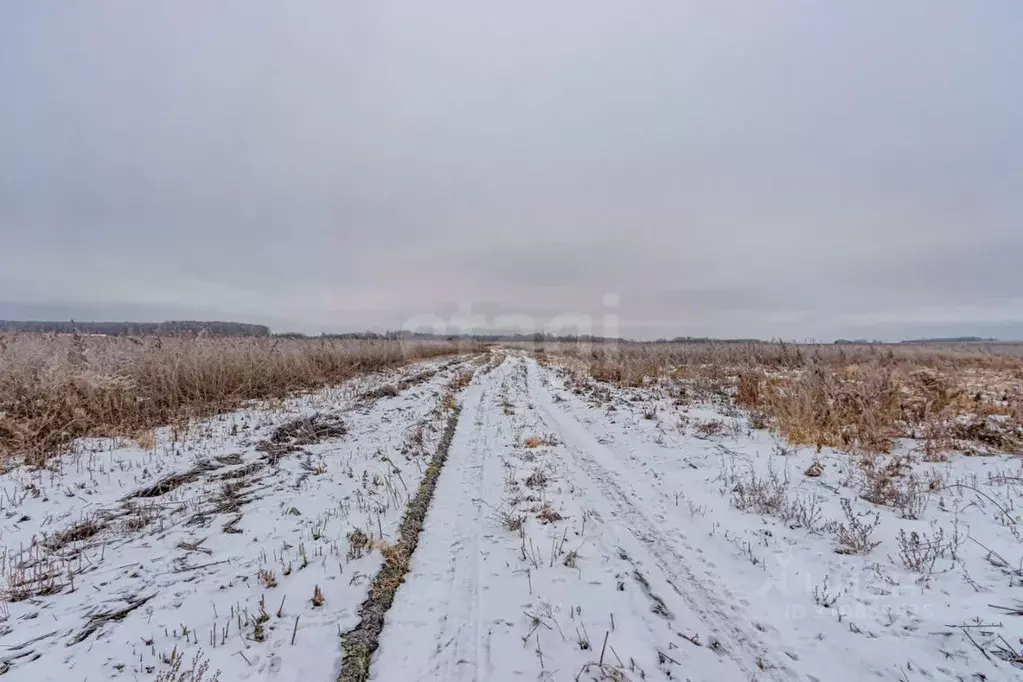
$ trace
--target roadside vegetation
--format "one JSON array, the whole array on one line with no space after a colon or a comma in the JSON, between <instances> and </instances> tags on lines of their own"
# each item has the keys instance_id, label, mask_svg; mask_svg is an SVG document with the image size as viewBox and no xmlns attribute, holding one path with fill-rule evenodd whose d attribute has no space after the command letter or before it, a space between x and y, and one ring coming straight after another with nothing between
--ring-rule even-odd
<instances>
[{"instance_id":1,"label":"roadside vegetation","mask_svg":"<svg viewBox=\"0 0 1023 682\"><path fill-rule=\"evenodd\" d=\"M556 346L544 348L543 355L557 355L575 360L574 366L599 381L626 387L674 383L679 399L707 397L748 409L758 425L773 429L792 444L888 453L900 438L920 439L928 457L939 459L947 452L1017 452L1023 445L1023 345L1015 348L1016 355L972 351L968 345L959 350L913 346L814 346L779 343L625 344L621 346Z\"/></svg>"},{"instance_id":2,"label":"roadside vegetation","mask_svg":"<svg viewBox=\"0 0 1023 682\"><path fill-rule=\"evenodd\" d=\"M38 464L65 449L76 437L137 436L158 427L229 411L253 399L275 399L336 384L363 373L397 367L413 361L470 350L465 344L425 340L409 341L201 337L123 337L16 333L0 335L0 462L15 458Z\"/></svg>"},{"instance_id":3,"label":"roadside vegetation","mask_svg":"<svg viewBox=\"0 0 1023 682\"><path fill-rule=\"evenodd\" d=\"M936 594L955 595L940 607L926 631L938 638L961 637L968 653L956 655L969 671L971 651L987 661L1023 666L1014 626L1001 615L1019 611L1009 593L1023 584L1023 526L1018 507L1023 493L1023 344L811 346L776 343L623 344L618 346L542 344L529 349L534 358L554 371L567 403L574 403L599 424L619 424L631 440L648 440L649 447L629 459L639 472L650 468L653 484L690 511L691 523L713 516L710 534L722 536L755 570L789 563L795 546L806 545L805 572L813 575L812 604L854 633L874 639L894 622L894 609L935 608ZM716 472L702 489L690 481L703 468ZM879 607L864 591L886 598ZM919 604L906 596L918 588ZM608 433L608 443L624 435ZM749 519L727 514L732 509Z\"/></svg>"}]
</instances>

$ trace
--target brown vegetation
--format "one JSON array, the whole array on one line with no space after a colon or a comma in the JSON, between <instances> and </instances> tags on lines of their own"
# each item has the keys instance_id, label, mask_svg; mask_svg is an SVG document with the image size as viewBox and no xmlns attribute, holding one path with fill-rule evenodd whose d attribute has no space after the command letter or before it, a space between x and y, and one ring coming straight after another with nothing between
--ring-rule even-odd
<instances>
[{"instance_id":1,"label":"brown vegetation","mask_svg":"<svg viewBox=\"0 0 1023 682\"><path fill-rule=\"evenodd\" d=\"M189 337L113 337L17 333L0 335L0 458L22 456L37 464L79 437L130 435L195 417L203 417L239 407L245 400L277 398L347 380L356 374L395 367L411 361L467 350L454 343L435 341L412 342L317 339Z\"/></svg>"},{"instance_id":2,"label":"brown vegetation","mask_svg":"<svg viewBox=\"0 0 1023 682\"><path fill-rule=\"evenodd\" d=\"M770 426L792 443L874 452L889 452L897 438L910 437L920 439L928 459L938 459L949 450L1016 452L1023 446L1023 358L1005 353L996 355L969 348L952 349L894 345L837 346L757 343L627 344L546 346L546 352L568 357L595 379L625 386L639 386L660 381L674 382L676 394L725 400L747 408L760 426Z\"/></svg>"}]
</instances>

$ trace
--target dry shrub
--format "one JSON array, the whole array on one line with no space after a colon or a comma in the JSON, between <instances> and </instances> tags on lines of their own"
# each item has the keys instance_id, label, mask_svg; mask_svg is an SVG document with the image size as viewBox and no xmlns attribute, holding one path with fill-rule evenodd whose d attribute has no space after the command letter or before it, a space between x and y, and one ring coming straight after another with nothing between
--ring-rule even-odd
<instances>
[{"instance_id":1,"label":"dry shrub","mask_svg":"<svg viewBox=\"0 0 1023 682\"><path fill-rule=\"evenodd\" d=\"M972 406L963 389L956 386L954 378L946 374L940 374L930 369L915 371L906 380L909 395L904 399L902 407L907 419L914 422L924 422L936 415L943 415L949 413L957 413Z\"/></svg>"},{"instance_id":2,"label":"dry shrub","mask_svg":"<svg viewBox=\"0 0 1023 682\"><path fill-rule=\"evenodd\" d=\"M164 662L168 664L169 668L158 672L154 682L219 682L221 673L219 669L210 674L210 662L204 655L200 648L194 656L190 668L182 669L184 654L178 651L176 646L169 657L164 658Z\"/></svg>"},{"instance_id":3,"label":"dry shrub","mask_svg":"<svg viewBox=\"0 0 1023 682\"><path fill-rule=\"evenodd\" d=\"M525 515L504 511L506 512L500 512L498 516L502 525L509 531L518 532L523 526L527 519Z\"/></svg>"},{"instance_id":4,"label":"dry shrub","mask_svg":"<svg viewBox=\"0 0 1023 682\"><path fill-rule=\"evenodd\" d=\"M767 477L761 478L750 472L747 477L737 479L732 489L732 501L736 508L745 511L764 514L779 515L789 505L788 490L789 481L785 478L780 478L772 469Z\"/></svg>"},{"instance_id":5,"label":"dry shrub","mask_svg":"<svg viewBox=\"0 0 1023 682\"><path fill-rule=\"evenodd\" d=\"M731 486L732 504L741 511L769 515L779 518L787 524L802 527L815 534L827 529L831 524L823 520L823 510L820 499L815 495L805 498L789 497L789 480L787 475L780 476L771 468L765 477L759 477L751 470L742 475L734 472L723 472L726 484ZM691 512L694 507L690 504Z\"/></svg>"},{"instance_id":6,"label":"dry shrub","mask_svg":"<svg viewBox=\"0 0 1023 682\"><path fill-rule=\"evenodd\" d=\"M961 441L977 443L990 450L1004 452L1018 452L1023 444L1023 430L1018 422L999 420L993 417L984 417L970 416L967 420L954 422L951 429L952 437Z\"/></svg>"},{"instance_id":7,"label":"dry shrub","mask_svg":"<svg viewBox=\"0 0 1023 682\"><path fill-rule=\"evenodd\" d=\"M744 371L740 374L735 399L738 404L748 407L753 408L757 407L760 403L761 391L760 389L763 376L761 372L754 370Z\"/></svg>"},{"instance_id":8,"label":"dry shrub","mask_svg":"<svg viewBox=\"0 0 1023 682\"><path fill-rule=\"evenodd\" d=\"M886 460L882 456L869 454L860 457L857 462L859 475L859 494L861 498L877 505L891 507L900 511L903 518L912 519L920 519L929 502L928 492L936 487L933 483L925 484L916 475L911 473L911 463L906 456L896 456Z\"/></svg>"},{"instance_id":9,"label":"dry shrub","mask_svg":"<svg viewBox=\"0 0 1023 682\"><path fill-rule=\"evenodd\" d=\"M663 366L655 361L651 361L650 357L630 351L628 352L618 348L607 347L601 348L601 352L595 360L590 363L589 369L592 376L599 381L604 381L630 387L641 386L645 377L658 375Z\"/></svg>"},{"instance_id":10,"label":"dry shrub","mask_svg":"<svg viewBox=\"0 0 1023 682\"><path fill-rule=\"evenodd\" d=\"M763 408L775 419L779 432L793 444L825 446L844 448L856 447L864 450L887 452L900 432L897 425L900 417L898 389L887 369L857 370L852 378L845 378L823 366L815 366L788 383L780 390L767 395L762 402Z\"/></svg>"},{"instance_id":11,"label":"dry shrub","mask_svg":"<svg viewBox=\"0 0 1023 682\"><path fill-rule=\"evenodd\" d=\"M348 379L357 374L395 367L411 361L468 350L454 343L435 341L408 342L377 340L197 337L115 337L20 333L0 335L0 456L22 455L38 464L79 437L129 435L196 417L204 417L239 407L245 400L282 398L295 392L313 390Z\"/></svg>"},{"instance_id":12,"label":"dry shrub","mask_svg":"<svg viewBox=\"0 0 1023 682\"><path fill-rule=\"evenodd\" d=\"M839 524L837 531L839 546L835 551L840 554L847 554L866 555L881 543L871 539L874 531L878 528L881 522L880 515L876 512L853 512L852 503L848 498L842 498L840 502L846 518L846 523Z\"/></svg>"},{"instance_id":13,"label":"dry shrub","mask_svg":"<svg viewBox=\"0 0 1023 682\"><path fill-rule=\"evenodd\" d=\"M905 567L909 570L927 575L933 574L935 563L949 555L955 560L962 539L957 533L947 539L943 528L934 527L931 536L914 530L908 533L902 528L897 539L898 547L898 556Z\"/></svg>"},{"instance_id":14,"label":"dry shrub","mask_svg":"<svg viewBox=\"0 0 1023 682\"><path fill-rule=\"evenodd\" d=\"M950 425L946 421L936 420L928 420L921 425L919 436L922 442L920 447L924 461L932 462L947 461L947 454L955 449L955 442L952 436Z\"/></svg>"},{"instance_id":15,"label":"dry shrub","mask_svg":"<svg viewBox=\"0 0 1023 682\"><path fill-rule=\"evenodd\" d=\"M770 417L765 413L755 410L751 410L748 415L749 428L760 430L769 428L771 425Z\"/></svg>"}]
</instances>

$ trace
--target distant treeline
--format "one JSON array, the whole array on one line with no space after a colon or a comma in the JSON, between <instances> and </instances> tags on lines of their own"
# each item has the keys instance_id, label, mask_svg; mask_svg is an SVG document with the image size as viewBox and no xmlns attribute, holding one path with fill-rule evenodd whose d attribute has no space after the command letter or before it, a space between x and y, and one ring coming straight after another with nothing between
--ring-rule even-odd
<instances>
[{"instance_id":1,"label":"distant treeline","mask_svg":"<svg viewBox=\"0 0 1023 682\"><path fill-rule=\"evenodd\" d=\"M317 336L308 336L298 333L275 334L275 336L296 338L422 340L431 339L453 341L469 339L489 343L523 342L542 343L573 343L660 344L758 344L780 342L780 340L765 341L761 339L746 338L679 337L669 338L660 338L653 341L639 341L618 337L606 337L586 335L556 335L539 333L531 334L439 334L402 331L389 331L384 333L368 332L358 332L339 334L324 334ZM903 344L968 343L975 342L997 342L992 338L970 337L950 337L907 340L897 342ZM885 345L893 342L860 338L852 340L846 339L839 339L833 342L838 345Z\"/></svg>"},{"instance_id":2,"label":"distant treeline","mask_svg":"<svg viewBox=\"0 0 1023 682\"><path fill-rule=\"evenodd\" d=\"M888 343L880 340L870 340L861 338L852 340L846 339L837 339L833 344L840 345L872 345Z\"/></svg>"},{"instance_id":3,"label":"distant treeline","mask_svg":"<svg viewBox=\"0 0 1023 682\"><path fill-rule=\"evenodd\" d=\"M586 335L556 335L540 333L528 334L481 334L477 333L443 334L401 331L378 332L358 332L333 334L309 335L298 333L280 333L273 336L285 338L348 339L379 340L441 340L448 341L471 340L488 343L526 342L539 343L647 343L668 344L691 343L695 344L712 343L744 344L749 343L760 343L755 339L716 339L700 337L678 337L671 339L660 339L650 342L640 342L618 337L606 337Z\"/></svg>"},{"instance_id":4,"label":"distant treeline","mask_svg":"<svg viewBox=\"0 0 1023 682\"><path fill-rule=\"evenodd\" d=\"M399 330L380 332L370 331L313 335L291 332L273 334L268 326L226 321L196 321L134 322L18 321L0 320L0 332L33 332L67 334L73 333L111 335L138 335L189 336L201 334L213 336L290 338L297 339L427 340L454 341L470 340L487 343L584 343L601 344L605 343L628 344L640 343L663 344L757 344L765 341L750 338L724 339L705 337L687 337L662 338L646 343L623 338L586 335L572 335L496 333L485 334L473 333L442 334ZM960 337L914 339L898 342L904 344L964 343L993 342L997 339L965 336ZM889 343L884 341L863 339L837 339L834 344L869 345Z\"/></svg>"},{"instance_id":5,"label":"distant treeline","mask_svg":"<svg viewBox=\"0 0 1023 682\"><path fill-rule=\"evenodd\" d=\"M154 335L171 336L204 334L214 336L229 336L262 337L270 336L270 330L268 326L233 322L213 321L169 321L156 323L142 322L108 322L42 321L14 321L0 320L0 332L31 332L69 334L74 333L118 336L125 335Z\"/></svg>"},{"instance_id":6,"label":"distant treeline","mask_svg":"<svg viewBox=\"0 0 1023 682\"><path fill-rule=\"evenodd\" d=\"M961 337L949 337L927 338L904 340L899 343L906 344L922 344L945 343L966 343L989 342L997 342L996 338L986 338L970 336L965 336Z\"/></svg>"}]
</instances>

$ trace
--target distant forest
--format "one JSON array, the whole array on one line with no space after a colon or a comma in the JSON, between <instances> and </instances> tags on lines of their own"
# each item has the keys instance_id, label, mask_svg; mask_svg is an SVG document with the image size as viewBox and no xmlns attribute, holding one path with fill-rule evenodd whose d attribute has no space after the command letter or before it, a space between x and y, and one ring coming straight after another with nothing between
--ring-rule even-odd
<instances>
[{"instance_id":1,"label":"distant forest","mask_svg":"<svg viewBox=\"0 0 1023 682\"><path fill-rule=\"evenodd\" d=\"M165 336L206 334L216 336L270 337L270 330L268 326L233 322L213 321L169 321L156 323L142 322L109 322L41 321L14 321L0 320L0 332L34 332L68 334L73 333L110 335L114 336L127 335L160 335Z\"/></svg>"},{"instance_id":2,"label":"distant forest","mask_svg":"<svg viewBox=\"0 0 1023 682\"><path fill-rule=\"evenodd\" d=\"M0 320L0 332L30 332L68 334L75 333L118 336L137 335L190 336L201 334L213 336L240 337L268 337L305 339L424 340L428 339L455 341L470 339L483 342L518 342L551 343L555 342L624 343L641 343L634 340L586 335L569 335L496 333L486 334L461 333L451 334L424 333L398 330L379 333L368 331L346 333L311 335L289 332L273 334L268 326L226 321L195 321L131 322L105 321L99 322L53 321L16 321ZM720 339L704 337L676 337L671 339L662 338L648 343L697 344L709 343L724 344L754 344L763 342L752 338ZM993 338L964 336L960 337L913 339L897 342L903 344L965 343L996 342ZM864 339L837 339L834 344L884 344L890 342Z\"/></svg>"},{"instance_id":3,"label":"distant forest","mask_svg":"<svg viewBox=\"0 0 1023 682\"><path fill-rule=\"evenodd\" d=\"M618 337L606 337L587 335L555 335L547 333L524 334L520 333L473 333L469 332L452 334L425 333L400 330L378 333L369 331L348 333L325 334L310 336L299 333L280 333L273 336L292 338L360 339L415 340L440 340L455 341L469 339L487 343L508 342L540 342L553 343L557 342L621 343L635 344L644 343L667 344L690 343L694 344L705 343L737 344L759 343L757 339L717 339L706 337L678 337L671 339L660 338L655 341L644 342Z\"/></svg>"},{"instance_id":4,"label":"distant forest","mask_svg":"<svg viewBox=\"0 0 1023 682\"><path fill-rule=\"evenodd\" d=\"M942 337L914 339L905 340L900 343L907 344L922 344L945 343L966 343L989 342L997 342L996 338L985 338L973 336L964 336L960 337Z\"/></svg>"}]
</instances>

